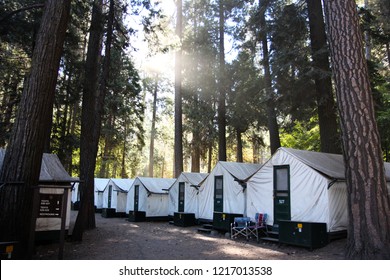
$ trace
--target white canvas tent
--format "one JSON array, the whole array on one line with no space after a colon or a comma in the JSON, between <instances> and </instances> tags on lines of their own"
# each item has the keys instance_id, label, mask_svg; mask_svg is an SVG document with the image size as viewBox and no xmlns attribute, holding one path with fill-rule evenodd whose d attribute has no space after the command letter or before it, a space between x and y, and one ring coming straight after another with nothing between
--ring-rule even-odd
<instances>
[{"instance_id":1,"label":"white canvas tent","mask_svg":"<svg viewBox=\"0 0 390 280\"><path fill-rule=\"evenodd\" d=\"M345 168L342 155L331 154L299 150L288 148L279 148L260 170L247 181L247 216L254 217L258 213L268 213L267 224L272 226L280 220L289 220L305 222L317 222L326 223L328 232L335 232L345 230L348 222L347 205L347 192L345 178ZM388 177L389 180L389 164L386 164Z\"/></svg>"},{"instance_id":2,"label":"white canvas tent","mask_svg":"<svg viewBox=\"0 0 390 280\"><path fill-rule=\"evenodd\" d=\"M179 212L194 213L196 218L198 218L199 206L199 184L207 177L208 173L198 173L182 172L176 180L169 190L169 215L173 216L175 212ZM179 189L182 188L182 195L183 196L179 197Z\"/></svg>"},{"instance_id":3,"label":"white canvas tent","mask_svg":"<svg viewBox=\"0 0 390 280\"><path fill-rule=\"evenodd\" d=\"M146 218L151 217L168 217L168 210L169 198L168 191L175 181L175 179L158 178L144 177L137 177L134 181L130 190L128 194L127 201L126 212L133 211L144 211Z\"/></svg>"},{"instance_id":4,"label":"white canvas tent","mask_svg":"<svg viewBox=\"0 0 390 280\"><path fill-rule=\"evenodd\" d=\"M98 212L99 211L103 208L103 194L110 180L111 179L105 178L94 178L94 190L95 188L94 197L94 204Z\"/></svg>"},{"instance_id":5,"label":"white canvas tent","mask_svg":"<svg viewBox=\"0 0 390 280\"><path fill-rule=\"evenodd\" d=\"M97 212L100 212L103 207L103 193L110 179L106 178L94 178L94 202L95 208ZM80 197L79 182L76 182L73 187L72 190L72 198L71 200L74 205L80 201ZM76 206L74 209L78 209Z\"/></svg>"},{"instance_id":6,"label":"white canvas tent","mask_svg":"<svg viewBox=\"0 0 390 280\"><path fill-rule=\"evenodd\" d=\"M103 208L114 208L116 213L125 213L126 207L127 195L135 179L121 179L113 178L109 180L109 181L103 193Z\"/></svg>"},{"instance_id":7,"label":"white canvas tent","mask_svg":"<svg viewBox=\"0 0 390 280\"><path fill-rule=\"evenodd\" d=\"M246 199L245 182L262 166L259 164L243 163L219 161L204 181L200 183L199 196L199 218L205 220L212 220L214 212L245 214L246 208Z\"/></svg>"},{"instance_id":8,"label":"white canvas tent","mask_svg":"<svg viewBox=\"0 0 390 280\"><path fill-rule=\"evenodd\" d=\"M71 202L74 203L78 202L80 200L79 187L79 182L76 182L73 187L72 189L71 196Z\"/></svg>"},{"instance_id":9,"label":"white canvas tent","mask_svg":"<svg viewBox=\"0 0 390 280\"><path fill-rule=\"evenodd\" d=\"M40 194L47 195L59 195L64 193L64 190L67 194L67 207L65 225L65 230L69 229L70 218L71 202L71 184L77 180L71 177L64 168L59 159L57 155L44 153L42 159L39 181L40 183L45 184L45 188L40 188ZM36 225L35 230L40 233L44 234L46 232L58 231L61 230L61 218L53 217L38 217L36 221ZM5 154L5 149L0 149L0 170L2 167ZM69 184L69 188L65 189L61 187L59 189L58 185L59 183L64 184Z\"/></svg>"},{"instance_id":10,"label":"white canvas tent","mask_svg":"<svg viewBox=\"0 0 390 280\"><path fill-rule=\"evenodd\" d=\"M116 191L117 195L116 196L116 213L121 213L125 214L126 213L126 209L127 199L128 193L133 184L134 180L135 179L111 179L109 184L112 183L114 187L114 192Z\"/></svg>"}]
</instances>

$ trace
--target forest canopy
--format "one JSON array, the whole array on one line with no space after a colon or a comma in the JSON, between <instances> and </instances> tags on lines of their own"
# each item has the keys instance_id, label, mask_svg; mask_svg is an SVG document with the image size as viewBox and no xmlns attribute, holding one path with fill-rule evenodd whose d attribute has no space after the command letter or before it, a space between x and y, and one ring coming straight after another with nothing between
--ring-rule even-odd
<instances>
[{"instance_id":1,"label":"forest canopy","mask_svg":"<svg viewBox=\"0 0 390 280\"><path fill-rule=\"evenodd\" d=\"M276 135L282 146L323 152L329 144L338 148L330 152L341 152L340 130L320 124L324 115L334 114L334 120L338 122L338 113L334 105L324 110L324 99L318 97L317 80L331 78L332 70L317 63L316 57L328 57L328 47L326 43L318 49L313 49L309 1L224 1L223 8L214 0L182 1L182 34L180 39L175 31L177 14L175 1L129 1L115 0L115 5L109 70L95 173L96 177L133 177L141 175L164 177L173 177L174 147L174 81L175 53L181 49L182 133L184 170L209 171L218 159L220 129L218 116L221 95L225 98L226 144L226 161L264 162L270 156L271 134ZM50 138L45 140L45 152L57 154L69 173L79 177L81 117L83 81L93 1L73 1L60 66L53 110ZM16 116L25 80L29 72L37 31L40 25L43 6L42 1L22 0L18 1L0 1L0 147L6 149ZM380 1L365 1L358 4L361 31L363 36L384 159L390 161L390 133L388 124L390 120L389 30L388 11L380 8ZM102 40L106 39L109 1L103 1L104 26ZM101 49L101 64L106 59L104 45ZM323 138L321 127L324 132L334 138ZM331 99L336 102L332 88L330 88ZM225 17L221 23L221 12Z\"/></svg>"}]
</instances>

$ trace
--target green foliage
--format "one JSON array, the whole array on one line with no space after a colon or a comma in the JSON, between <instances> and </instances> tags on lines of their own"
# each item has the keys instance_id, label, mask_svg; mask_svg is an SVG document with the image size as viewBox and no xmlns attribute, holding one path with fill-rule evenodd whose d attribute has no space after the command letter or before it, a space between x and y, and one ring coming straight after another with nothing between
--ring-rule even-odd
<instances>
[{"instance_id":1,"label":"green foliage","mask_svg":"<svg viewBox=\"0 0 390 280\"><path fill-rule=\"evenodd\" d=\"M376 98L377 102L376 110L378 127L381 138L381 143L384 155L384 160L390 162L390 125L389 127L390 119L390 81L384 81L376 86L376 95L380 98Z\"/></svg>"},{"instance_id":2,"label":"green foliage","mask_svg":"<svg viewBox=\"0 0 390 280\"><path fill-rule=\"evenodd\" d=\"M223 83L227 92L228 154L234 159L236 143L235 132L244 132L245 145L251 144L254 150L265 145L261 131L267 127L265 105L268 98L265 94L259 33L267 31L270 49L272 85L281 129L280 134L282 145L302 149L319 150L319 131L316 114L316 101L311 64L306 9L303 1L271 1L266 12L268 30L260 30L258 1L224 1L226 14L226 38L232 42L232 49L227 49L226 79ZM142 172L146 155L139 153L145 145L150 124L146 120L146 104L141 92L152 92L147 83L141 85L141 79L129 53L130 49L136 56L138 51L130 48L138 21L144 24L145 37L149 44L151 53L166 52L179 44L172 36L174 21L162 14L161 5L154 1L133 0L129 1L116 1L114 36L107 96L105 103L101 137L99 147L97 173L104 167L107 176L134 176ZM216 159L215 149L217 140L217 106L219 67L218 0L198 0L194 1L183 1L184 37L180 43L183 51L182 76L184 127L184 157L189 159L195 148L199 148L202 158L206 161L209 150ZM91 1L72 1L72 16L67 35L56 92L51 139L51 152L58 154L68 171L77 177L79 161L81 97L91 5ZM33 0L5 1L0 0L0 147L6 146L23 87L23 82L28 72L36 33L42 12L42 1ZM362 29L370 35L372 57L369 62L370 78L385 159L390 161L390 100L389 59L388 54L389 38L387 17L383 10L378 8L377 1L372 1L369 9L360 9ZM158 142L171 143L171 125L165 123L172 118L173 107L172 99L159 99L157 134ZM158 147L155 164L160 168L171 147ZM160 80L159 91L172 94L172 84ZM162 174L165 170L156 168L158 174ZM164 36L168 37L168 42L163 42ZM125 168L121 165L125 156Z\"/></svg>"},{"instance_id":3,"label":"green foliage","mask_svg":"<svg viewBox=\"0 0 390 280\"><path fill-rule=\"evenodd\" d=\"M312 117L309 122L294 121L294 126L290 129L281 129L280 135L281 145L285 147L289 147L298 149L314 151L320 151L320 136L319 131L318 120L316 117Z\"/></svg>"},{"instance_id":4,"label":"green foliage","mask_svg":"<svg viewBox=\"0 0 390 280\"><path fill-rule=\"evenodd\" d=\"M40 1L23 0L19 1L0 1L0 147L5 147L7 143L18 106L20 97L23 89L23 81L30 67L32 50L34 43L34 37L40 23L40 18L42 14L42 7L27 9L22 9L25 7L32 7Z\"/></svg>"},{"instance_id":5,"label":"green foliage","mask_svg":"<svg viewBox=\"0 0 390 280\"><path fill-rule=\"evenodd\" d=\"M389 45L390 43L389 22L385 20L390 15L388 14L389 10L381 9L377 0L370 4L369 7L359 8L360 23L362 32L365 32L365 44L366 52L370 53L370 60L367 60L371 86L377 118L378 127L381 138L381 143L385 160L390 162L390 131L388 125L390 120L389 116L390 109L389 94L390 90Z\"/></svg>"},{"instance_id":6,"label":"green foliage","mask_svg":"<svg viewBox=\"0 0 390 280\"><path fill-rule=\"evenodd\" d=\"M200 149L201 155L205 158L207 154L207 150L216 138L216 128L215 124L216 114L217 85L218 69L218 45L216 40L218 30L214 12L211 1L201 1L184 2L184 18L187 20L185 24L186 28L182 46L183 52L183 77L182 81L183 101L183 113L185 117L185 121L182 128L188 137L183 137L184 141L184 156L189 158L192 152L196 147ZM192 141L187 141L187 139L192 139Z\"/></svg>"},{"instance_id":7,"label":"green foliage","mask_svg":"<svg viewBox=\"0 0 390 280\"><path fill-rule=\"evenodd\" d=\"M259 69L256 68L253 54L249 50L245 50L240 52L236 60L232 62L229 73L230 81L230 90L227 101L228 123L237 131L244 132L254 123L258 120L264 119L265 113L265 101L261 93L261 88L264 88L264 82L262 78L259 74Z\"/></svg>"},{"instance_id":8,"label":"green foliage","mask_svg":"<svg viewBox=\"0 0 390 280\"><path fill-rule=\"evenodd\" d=\"M308 43L308 30L305 12L296 4L292 4L274 8L273 12L274 20L271 27L271 60L272 74L275 84L275 90L278 100L278 108L281 113L285 115L291 115L292 119L307 120L312 116L310 114L316 105L315 102L316 98L313 80L310 74L311 68L309 57L310 57L310 49Z\"/></svg>"},{"instance_id":9,"label":"green foliage","mask_svg":"<svg viewBox=\"0 0 390 280\"><path fill-rule=\"evenodd\" d=\"M0 120L0 147L5 147L9 137L15 117L19 101L23 88L23 80L29 66L30 60L25 52L21 48L15 47L11 44L6 42L0 42Z\"/></svg>"},{"instance_id":10,"label":"green foliage","mask_svg":"<svg viewBox=\"0 0 390 280\"><path fill-rule=\"evenodd\" d=\"M35 36L39 27L43 8L42 1L36 0L22 0L18 1L0 1L0 31L1 41L10 43L17 48L21 49L31 57L32 51L34 44Z\"/></svg>"},{"instance_id":11,"label":"green foliage","mask_svg":"<svg viewBox=\"0 0 390 280\"><path fill-rule=\"evenodd\" d=\"M138 72L129 56L126 53L125 49L127 37L121 31L125 29L122 25L122 15L121 10L117 10L117 23L114 33L114 43L111 50L110 67L109 79L107 85L107 93L105 98L104 113L102 120L102 124L100 144L100 156L99 156L96 170L99 177L127 177L135 171L130 169L129 166L136 166L140 160L139 156L134 156L130 159L129 154L137 155L134 151L139 152L144 145L144 129L142 125L144 120L144 111L145 109L141 93L142 92L141 81Z\"/></svg>"},{"instance_id":12,"label":"green foliage","mask_svg":"<svg viewBox=\"0 0 390 280\"><path fill-rule=\"evenodd\" d=\"M64 45L63 56L61 61L54 106L53 115L53 120L50 144L50 152L57 154L66 169L71 174L78 175L78 162L74 159L79 157L80 137L81 102L82 86L84 72L85 46L80 42L85 42L88 31L88 22L84 18L88 18L89 8L88 3L83 1L76 3L72 3L71 9L72 17L68 27L67 36Z\"/></svg>"}]
</instances>

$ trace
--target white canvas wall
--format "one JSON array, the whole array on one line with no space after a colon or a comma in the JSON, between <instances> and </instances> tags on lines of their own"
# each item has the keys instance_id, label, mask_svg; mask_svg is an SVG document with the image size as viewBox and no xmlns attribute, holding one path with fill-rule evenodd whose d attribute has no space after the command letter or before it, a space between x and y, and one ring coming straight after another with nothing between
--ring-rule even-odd
<instances>
[{"instance_id":1,"label":"white canvas wall","mask_svg":"<svg viewBox=\"0 0 390 280\"><path fill-rule=\"evenodd\" d=\"M133 185L134 179L122 178L124 179L115 178L111 178L108 184L113 186L113 195L116 196L115 203L115 207L111 208L115 208L117 213L124 213L126 212L126 208L127 200L128 193Z\"/></svg>"},{"instance_id":2,"label":"white canvas wall","mask_svg":"<svg viewBox=\"0 0 390 280\"><path fill-rule=\"evenodd\" d=\"M190 183L186 182L183 182L185 185L184 212L189 213L194 213L196 218L197 218L198 214L198 206L199 208L198 201L198 191L195 187L190 187ZM174 187L170 189L169 194L169 215L174 215L174 212L178 212L179 200L178 202L179 190L179 181Z\"/></svg>"},{"instance_id":3,"label":"white canvas wall","mask_svg":"<svg viewBox=\"0 0 390 280\"><path fill-rule=\"evenodd\" d=\"M248 194L247 215L251 217L257 212L267 213L269 216L267 224L273 225L274 221L274 203L273 199L274 179L274 166L279 165L290 165L290 186L291 220L307 222L321 222L326 223L329 231L334 231L346 229L347 223L347 216L346 191L345 182L338 182L327 189L332 180L316 171L282 149L279 149L269 161L255 174L248 180Z\"/></svg>"},{"instance_id":4,"label":"white canvas wall","mask_svg":"<svg viewBox=\"0 0 390 280\"><path fill-rule=\"evenodd\" d=\"M146 217L159 217L168 216L169 208L168 210L169 199L168 190L176 180L172 179L156 178L140 177L136 177L131 187L127 196L126 211L127 213L134 210L134 190L136 185L139 185L139 196L138 211L143 211L146 213Z\"/></svg>"},{"instance_id":5,"label":"white canvas wall","mask_svg":"<svg viewBox=\"0 0 390 280\"><path fill-rule=\"evenodd\" d=\"M126 213L129 213L129 211L133 211L134 209L134 189L135 183L137 179L135 179L135 180L127 195L126 202Z\"/></svg>"},{"instance_id":6,"label":"white canvas wall","mask_svg":"<svg viewBox=\"0 0 390 280\"><path fill-rule=\"evenodd\" d=\"M110 179L106 178L94 178L94 189L95 187L94 196L94 204L98 210L103 208L103 194L107 186Z\"/></svg>"},{"instance_id":7,"label":"white canvas wall","mask_svg":"<svg viewBox=\"0 0 390 280\"><path fill-rule=\"evenodd\" d=\"M236 213L245 215L246 211L246 196L242 186L234 179L236 178L242 180L249 178L253 173L262 166L258 165L240 163L218 162L216 165L207 177L201 184L199 191L199 219L213 220L214 204L214 188L215 176L223 176L223 213ZM235 177L232 176L234 173Z\"/></svg>"},{"instance_id":8,"label":"white canvas wall","mask_svg":"<svg viewBox=\"0 0 390 280\"><path fill-rule=\"evenodd\" d=\"M148 197L147 197L145 205L147 207L143 207L143 210L140 209L140 211L145 211L146 213L146 217L161 217L168 216L168 208L169 198L168 193L166 194L152 194Z\"/></svg>"},{"instance_id":9,"label":"white canvas wall","mask_svg":"<svg viewBox=\"0 0 390 280\"><path fill-rule=\"evenodd\" d=\"M169 215L173 216L174 212L178 212L178 208L179 200L178 202L179 194L179 183L184 183L185 185L184 210L184 212L189 213L194 213L197 219L199 215L199 193L198 189L190 185L199 185L201 181L205 179L208 174L204 173L190 173L184 172L180 174L180 175L172 186L169 190Z\"/></svg>"},{"instance_id":10,"label":"white canvas wall","mask_svg":"<svg viewBox=\"0 0 390 280\"><path fill-rule=\"evenodd\" d=\"M347 195L346 182L337 182L329 187L329 231L333 232L334 231L346 230L348 223L348 210Z\"/></svg>"},{"instance_id":11,"label":"white canvas wall","mask_svg":"<svg viewBox=\"0 0 390 280\"><path fill-rule=\"evenodd\" d=\"M118 192L117 195L117 201L116 212L120 213L125 212L126 212L127 194L129 193L122 192Z\"/></svg>"},{"instance_id":12,"label":"white canvas wall","mask_svg":"<svg viewBox=\"0 0 390 280\"><path fill-rule=\"evenodd\" d=\"M107 185L107 186L103 193L103 203L102 208L116 208L117 204L117 196L118 192L116 191L115 190L114 184L111 182L110 181ZM109 197L111 194L111 202L109 206Z\"/></svg>"},{"instance_id":13,"label":"white canvas wall","mask_svg":"<svg viewBox=\"0 0 390 280\"><path fill-rule=\"evenodd\" d=\"M78 201L79 201L79 183L77 183L79 182L75 183L72 189L71 194L71 202L74 203Z\"/></svg>"}]
</instances>

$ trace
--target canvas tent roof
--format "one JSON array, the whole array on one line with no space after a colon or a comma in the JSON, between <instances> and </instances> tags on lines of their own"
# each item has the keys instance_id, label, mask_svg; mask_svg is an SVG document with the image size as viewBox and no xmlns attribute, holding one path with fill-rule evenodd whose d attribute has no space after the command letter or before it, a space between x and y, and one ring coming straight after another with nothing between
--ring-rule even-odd
<instances>
[{"instance_id":1,"label":"canvas tent roof","mask_svg":"<svg viewBox=\"0 0 390 280\"><path fill-rule=\"evenodd\" d=\"M181 175L183 180L184 180L190 184L191 185L198 186L208 175L208 173L198 173L186 172L182 172Z\"/></svg>"},{"instance_id":2,"label":"canvas tent roof","mask_svg":"<svg viewBox=\"0 0 390 280\"><path fill-rule=\"evenodd\" d=\"M113 179L109 179L119 188L119 191L125 192L127 193L130 189L134 181L134 179L125 179L111 178Z\"/></svg>"},{"instance_id":3,"label":"canvas tent roof","mask_svg":"<svg viewBox=\"0 0 390 280\"><path fill-rule=\"evenodd\" d=\"M220 161L216 164L219 164L230 174L236 179L240 181L245 181L249 179L254 173L260 169L262 165L260 164L245 163L237 162L232 162ZM207 176L206 178L199 184L202 184L204 180L206 180Z\"/></svg>"},{"instance_id":4,"label":"canvas tent roof","mask_svg":"<svg viewBox=\"0 0 390 280\"><path fill-rule=\"evenodd\" d=\"M95 191L102 192L104 191L107 186L110 179L108 178L94 178L94 183Z\"/></svg>"},{"instance_id":5,"label":"canvas tent roof","mask_svg":"<svg viewBox=\"0 0 390 280\"><path fill-rule=\"evenodd\" d=\"M57 155L53 154L44 153L42 159L40 174L39 181L61 181L70 182L79 181L76 179L71 177L68 173L64 168ZM1 169L3 162L5 154L5 150L0 148L0 169Z\"/></svg>"},{"instance_id":6,"label":"canvas tent roof","mask_svg":"<svg viewBox=\"0 0 390 280\"><path fill-rule=\"evenodd\" d=\"M295 157L310 167L319 172L333 179L344 180L345 178L345 166L343 156L338 154L333 154L317 152L310 151L300 150L289 148L282 147L278 149L280 149L291 155ZM390 182L390 163L385 162L386 179Z\"/></svg>"},{"instance_id":7,"label":"canvas tent roof","mask_svg":"<svg viewBox=\"0 0 390 280\"><path fill-rule=\"evenodd\" d=\"M147 177L137 177L139 180L143 185L150 193L159 194L166 194L168 189L175 183L176 179L157 178Z\"/></svg>"},{"instance_id":8,"label":"canvas tent roof","mask_svg":"<svg viewBox=\"0 0 390 280\"><path fill-rule=\"evenodd\" d=\"M40 180L43 181L74 181L66 171L60 161L57 155L51 154L43 154L43 156L40 175Z\"/></svg>"}]
</instances>

